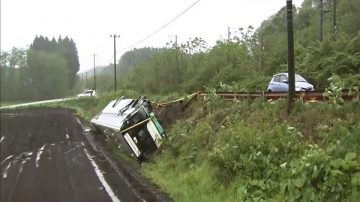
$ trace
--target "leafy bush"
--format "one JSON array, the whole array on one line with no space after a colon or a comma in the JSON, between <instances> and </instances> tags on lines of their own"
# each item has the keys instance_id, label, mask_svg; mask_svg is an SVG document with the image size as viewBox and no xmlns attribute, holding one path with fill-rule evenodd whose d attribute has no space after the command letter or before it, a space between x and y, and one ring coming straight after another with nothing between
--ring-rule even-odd
<instances>
[{"instance_id":1,"label":"leafy bush","mask_svg":"<svg viewBox=\"0 0 360 202\"><path fill-rule=\"evenodd\" d=\"M327 80L330 82L330 86L329 87L325 89L324 96L328 97L330 102L334 103L335 104L341 104L345 101L342 98L342 92L345 87L345 85L338 75L334 74Z\"/></svg>"}]
</instances>

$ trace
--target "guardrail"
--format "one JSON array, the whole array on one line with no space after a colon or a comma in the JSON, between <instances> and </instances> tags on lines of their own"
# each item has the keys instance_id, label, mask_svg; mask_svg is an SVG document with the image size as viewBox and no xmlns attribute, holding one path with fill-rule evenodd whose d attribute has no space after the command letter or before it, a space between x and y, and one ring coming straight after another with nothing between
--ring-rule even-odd
<instances>
[{"instance_id":1,"label":"guardrail","mask_svg":"<svg viewBox=\"0 0 360 202\"><path fill-rule=\"evenodd\" d=\"M256 99L258 98L266 100L275 100L288 97L288 92L216 92L217 95L226 100L252 99ZM300 91L295 93L295 98L301 100L305 102L320 102L327 101L329 100L328 96L324 96L324 90L319 90L315 91ZM344 101L350 101L356 97L357 96L352 94L350 90L343 90L341 96ZM208 96L209 92L199 92L197 96L201 98L205 98ZM357 95L358 98L360 96L358 95Z\"/></svg>"},{"instance_id":2,"label":"guardrail","mask_svg":"<svg viewBox=\"0 0 360 202\"><path fill-rule=\"evenodd\" d=\"M284 99L288 97L288 92L216 92L215 94L224 100L231 101L249 99L253 100L256 99L271 100ZM160 107L166 107L172 105L176 103L184 103L181 108L183 109L187 108L193 100L198 99L206 99L207 96L213 92L200 91L190 95L176 100L160 103L152 102L155 106ZM301 91L295 93L295 98L303 101L304 102L314 102L312 103L321 102L325 102L329 101L329 97L324 95L325 90L318 90L314 91ZM341 98L345 101L350 101L354 99L359 99L359 94L356 95L351 92L351 90L346 89L341 92Z\"/></svg>"}]
</instances>

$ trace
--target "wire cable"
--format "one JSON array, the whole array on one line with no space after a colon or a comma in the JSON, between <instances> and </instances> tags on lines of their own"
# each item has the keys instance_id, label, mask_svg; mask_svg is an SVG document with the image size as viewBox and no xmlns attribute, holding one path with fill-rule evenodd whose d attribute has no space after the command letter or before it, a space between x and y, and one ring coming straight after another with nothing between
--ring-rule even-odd
<instances>
[{"instance_id":1,"label":"wire cable","mask_svg":"<svg viewBox=\"0 0 360 202\"><path fill-rule=\"evenodd\" d=\"M125 48L124 48L120 50L125 50L140 44L141 43L147 40L156 34L169 25L175 21L193 7L199 2L202 0L198 0L192 4L171 20L167 23L162 26L155 31L145 37L137 42Z\"/></svg>"},{"instance_id":2,"label":"wire cable","mask_svg":"<svg viewBox=\"0 0 360 202\"><path fill-rule=\"evenodd\" d=\"M155 31L145 37L137 42L124 48L123 48L116 50L117 53L121 51L123 51L131 48L142 43L143 42L147 40L162 30L175 21L183 15L189 10L193 7L199 2L202 0L198 0L196 1L184 10L179 14L172 19L167 23L162 26ZM111 65L111 60L113 60L114 56L113 54L110 60L109 58L109 62Z\"/></svg>"}]
</instances>

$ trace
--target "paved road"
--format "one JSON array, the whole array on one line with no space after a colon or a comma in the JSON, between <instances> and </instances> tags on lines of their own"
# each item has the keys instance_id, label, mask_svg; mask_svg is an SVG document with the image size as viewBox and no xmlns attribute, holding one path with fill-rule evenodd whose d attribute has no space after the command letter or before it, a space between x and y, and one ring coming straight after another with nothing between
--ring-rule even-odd
<instances>
[{"instance_id":1,"label":"paved road","mask_svg":"<svg viewBox=\"0 0 360 202\"><path fill-rule=\"evenodd\" d=\"M1 151L1 174L0 178L1 192L1 202L26 201L30 202L33 201L39 202L44 201L60 202L64 201L68 202L91 201L97 202L120 201L140 201L137 197L130 194L127 189L122 190L127 197L117 197L113 190L109 185L104 178L88 148L89 145L86 140L83 129L77 119L70 111L62 110L46 110L41 110L6 111L1 113L1 137L0 141Z\"/></svg>"},{"instance_id":2,"label":"paved road","mask_svg":"<svg viewBox=\"0 0 360 202\"><path fill-rule=\"evenodd\" d=\"M0 109L13 109L18 107L31 106L43 104L53 103L57 102L61 102L73 99L78 99L76 98L59 98L61 99L56 99L48 100L38 101L26 103L19 104L6 106L2 107L0 107Z\"/></svg>"}]
</instances>

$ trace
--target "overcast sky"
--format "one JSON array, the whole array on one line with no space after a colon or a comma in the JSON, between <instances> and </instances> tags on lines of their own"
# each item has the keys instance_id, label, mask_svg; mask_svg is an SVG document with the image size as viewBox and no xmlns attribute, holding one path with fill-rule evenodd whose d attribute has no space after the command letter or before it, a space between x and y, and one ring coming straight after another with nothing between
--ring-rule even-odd
<instances>
[{"instance_id":1,"label":"overcast sky","mask_svg":"<svg viewBox=\"0 0 360 202\"><path fill-rule=\"evenodd\" d=\"M113 62L113 41L109 34L117 34L121 36L117 40L117 60L124 53L134 47L129 47L160 28L198 0L1 0L1 50L7 51L14 47L29 47L36 35L41 35L54 38L69 36L75 41L78 49L80 64L80 72L93 67L93 54L96 54L96 66L108 65ZM274 14L282 7L286 5L286 0L201 0L175 21L150 38L135 46L135 48L148 47L164 47L168 41L174 41L177 34L179 43L186 41L190 38L201 37L210 45L214 44L217 39L227 38L227 28L230 27L233 31L241 27L245 28L251 25L258 29L262 21ZM292 0L295 5L300 6L303 0Z\"/></svg>"}]
</instances>

